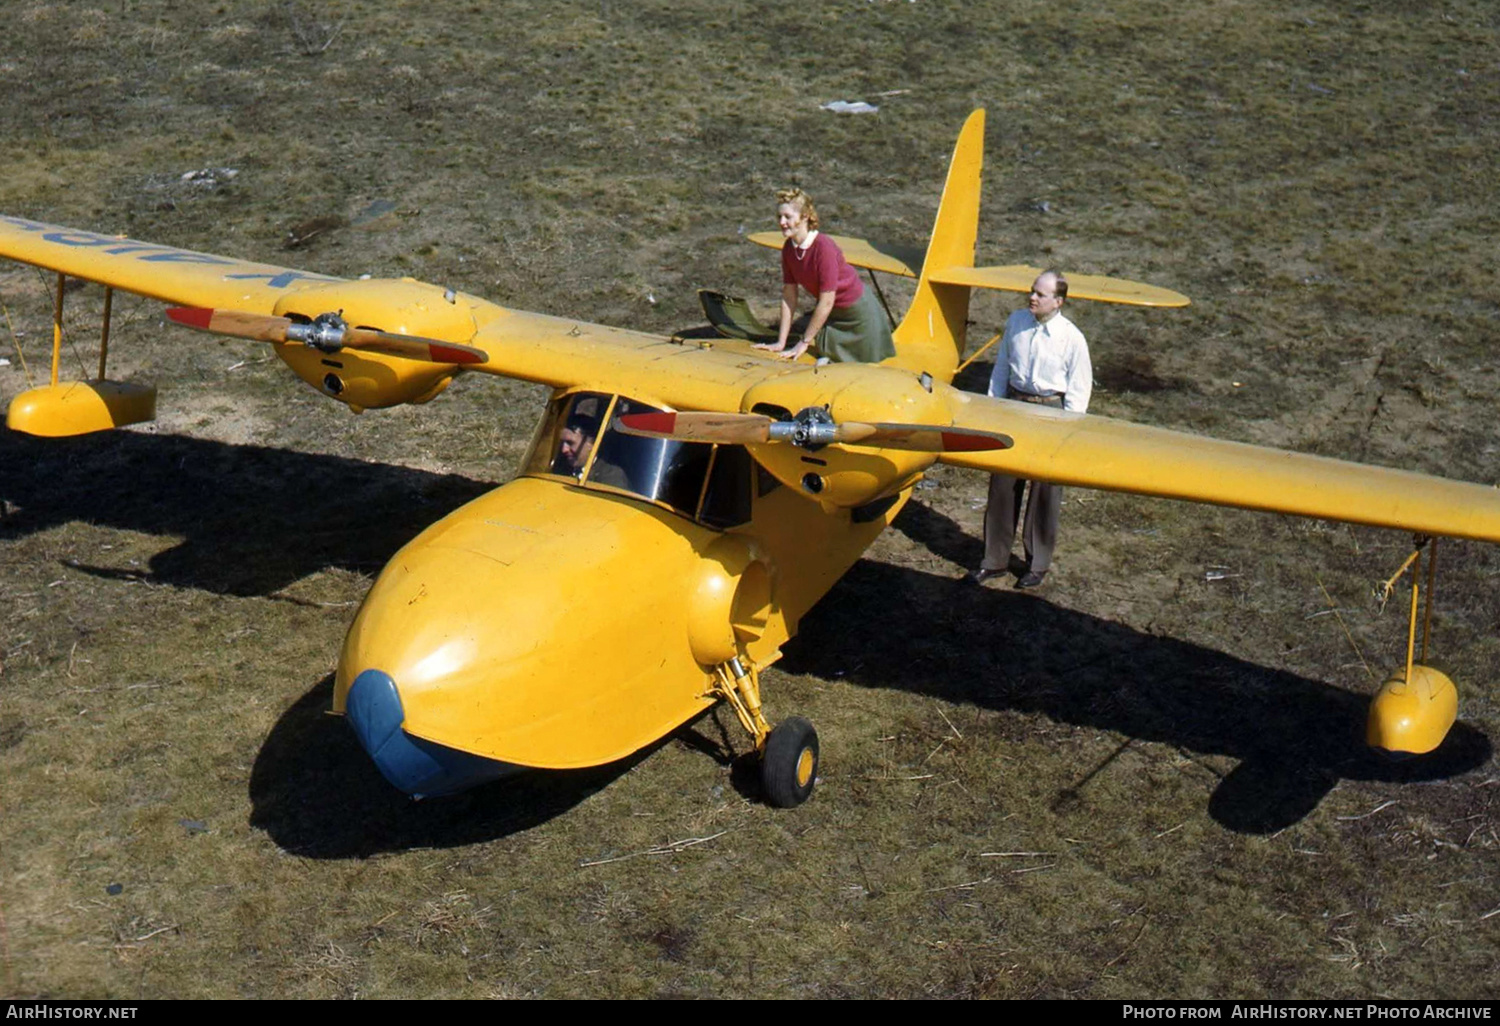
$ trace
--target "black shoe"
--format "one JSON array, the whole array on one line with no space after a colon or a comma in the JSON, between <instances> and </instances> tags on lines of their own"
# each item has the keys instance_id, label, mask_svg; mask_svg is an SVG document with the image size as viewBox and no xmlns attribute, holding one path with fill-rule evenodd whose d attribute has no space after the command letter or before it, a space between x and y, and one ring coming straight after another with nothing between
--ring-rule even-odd
<instances>
[{"instance_id":1,"label":"black shoe","mask_svg":"<svg viewBox=\"0 0 1500 1026\"><path fill-rule=\"evenodd\" d=\"M1045 571L1041 572L1029 571L1017 579L1015 586L1018 589L1030 589L1039 587L1044 582Z\"/></svg>"},{"instance_id":2,"label":"black shoe","mask_svg":"<svg viewBox=\"0 0 1500 1026\"><path fill-rule=\"evenodd\" d=\"M981 585L991 579L1002 576L1005 571L984 568L980 568L965 575L963 580L967 583L975 585Z\"/></svg>"}]
</instances>

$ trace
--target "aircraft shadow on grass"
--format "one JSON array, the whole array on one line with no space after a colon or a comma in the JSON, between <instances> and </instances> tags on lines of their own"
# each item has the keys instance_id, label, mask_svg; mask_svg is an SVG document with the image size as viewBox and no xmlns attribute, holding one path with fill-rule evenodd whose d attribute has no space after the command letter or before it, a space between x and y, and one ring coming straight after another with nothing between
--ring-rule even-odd
<instances>
[{"instance_id":1,"label":"aircraft shadow on grass","mask_svg":"<svg viewBox=\"0 0 1500 1026\"><path fill-rule=\"evenodd\" d=\"M1491 741L1472 727L1459 722L1437 753L1397 764L1373 756L1362 743L1366 696L1002 590L973 589L949 577L862 560L804 620L781 668L874 688L902 689L988 709L1038 712L1062 722L1239 760L1210 797L1209 813L1231 830L1270 833L1304 817L1340 779L1410 782L1445 778L1473 769L1491 758ZM263 597L328 566L374 573L405 542L442 515L493 487L490 482L350 459L133 432L44 441L0 431L0 498L6 502L0 540L79 521L183 539L138 570L69 562L77 570L107 578L134 577L222 594ZM644 759L663 741L623 762L585 771L527 774L452 798L413 804L384 782L342 722L327 716L332 682L325 679L285 712L261 748L251 778L252 819L285 848L313 857L358 857L384 850L472 843L530 828L570 809ZM958 565L976 565L980 543L939 513L913 502L896 522L897 529ZM672 736L728 760L702 732L689 728ZM772 692L767 698L779 716L796 713ZM734 786L753 792L755 784L740 772Z\"/></svg>"},{"instance_id":2,"label":"aircraft shadow on grass","mask_svg":"<svg viewBox=\"0 0 1500 1026\"><path fill-rule=\"evenodd\" d=\"M863 687L904 689L983 708L1041 713L1054 720L1240 761L1213 790L1208 811L1223 825L1238 832L1268 834L1302 819L1340 779L1408 783L1446 778L1475 769L1492 758L1492 743L1483 733L1459 721L1438 750L1424 757L1394 762L1371 751L1363 741L1369 697L1212 650L1055 606L1034 595L964 585L946 577L865 560L853 569L805 619L781 666L787 672L842 678ZM913 540L962 566L977 566L983 546L944 515L913 501L893 525ZM892 617L888 596L900 595L901 617L940 627L906 632L868 627Z\"/></svg>"},{"instance_id":3,"label":"aircraft shadow on grass","mask_svg":"<svg viewBox=\"0 0 1500 1026\"><path fill-rule=\"evenodd\" d=\"M134 578L236 596L268 596L321 569L337 568L376 573L399 548L436 519L494 487L494 483L378 463L250 445L236 445L172 435L120 431L46 440L0 429L0 499L5 502L0 539L22 536L73 521L183 539L139 568L100 565L84 555L66 565L102 578Z\"/></svg>"},{"instance_id":4,"label":"aircraft shadow on grass","mask_svg":"<svg viewBox=\"0 0 1500 1026\"><path fill-rule=\"evenodd\" d=\"M389 851L459 846L498 839L540 825L580 804L671 740L671 736L620 762L584 770L526 773L445 798L413 801L384 780L343 720L329 715L333 678L329 674L279 717L257 755L250 777L251 825L264 830L283 849L305 857L325 859L362 858Z\"/></svg>"}]
</instances>

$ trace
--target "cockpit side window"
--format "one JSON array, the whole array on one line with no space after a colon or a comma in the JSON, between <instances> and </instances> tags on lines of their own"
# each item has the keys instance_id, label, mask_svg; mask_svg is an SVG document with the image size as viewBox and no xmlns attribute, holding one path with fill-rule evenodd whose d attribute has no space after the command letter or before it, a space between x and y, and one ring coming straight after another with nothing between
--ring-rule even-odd
<instances>
[{"instance_id":1,"label":"cockpit side window","mask_svg":"<svg viewBox=\"0 0 1500 1026\"><path fill-rule=\"evenodd\" d=\"M751 518L753 481L752 466L753 460L743 446L720 444L717 449L704 496L699 518L705 524L722 529L748 522Z\"/></svg>"},{"instance_id":2,"label":"cockpit side window","mask_svg":"<svg viewBox=\"0 0 1500 1026\"><path fill-rule=\"evenodd\" d=\"M589 482L617 487L666 504L690 517L696 513L712 449L712 445L641 437L618 431L619 416L636 413L660 412L658 408L637 401L621 398L616 404L609 425L600 443L594 470L590 473Z\"/></svg>"},{"instance_id":3,"label":"cockpit side window","mask_svg":"<svg viewBox=\"0 0 1500 1026\"><path fill-rule=\"evenodd\" d=\"M711 527L722 529L750 521L753 485L752 460L744 447L651 438L628 434L618 429L619 417L634 413L663 412L659 408L634 400L597 393L574 393L550 403L522 473L565 476L586 487L599 487L626 492L668 506Z\"/></svg>"},{"instance_id":4,"label":"cockpit side window","mask_svg":"<svg viewBox=\"0 0 1500 1026\"><path fill-rule=\"evenodd\" d=\"M550 405L523 473L542 473L564 475L580 481L587 468L612 396L595 393L576 393Z\"/></svg>"}]
</instances>

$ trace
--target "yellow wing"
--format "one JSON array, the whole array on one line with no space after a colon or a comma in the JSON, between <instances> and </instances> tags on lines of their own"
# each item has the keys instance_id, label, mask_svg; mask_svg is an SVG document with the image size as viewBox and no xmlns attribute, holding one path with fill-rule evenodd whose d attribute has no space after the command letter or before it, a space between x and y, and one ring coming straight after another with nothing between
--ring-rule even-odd
<instances>
[{"instance_id":1,"label":"yellow wing","mask_svg":"<svg viewBox=\"0 0 1500 1026\"><path fill-rule=\"evenodd\" d=\"M1398 528L1423 533L1500 541L1500 489L1232 442L974 395L947 388L953 426L1000 433L1014 439L1014 447L1002 451L943 454L946 463L1061 483ZM563 387L583 387L631 394L679 409L739 411L746 393L759 384L806 371L803 365L767 359L743 343L684 341L567 319L504 309L463 295L451 330L414 321L403 330L457 340L464 324L482 324L470 343L488 354L489 362L471 369ZM357 300L366 291L390 292L393 283L356 282L11 217L0 217L0 255L171 303L248 311L270 311L288 292L316 289L317 300ZM1036 268L981 268L935 274L941 281L990 287L1028 288ZM1143 303L1161 291L1129 283ZM1078 295L1102 279L1073 278ZM871 247L868 252L888 261L897 260ZM449 302L415 308L447 310ZM856 244L847 248L871 266Z\"/></svg>"},{"instance_id":2,"label":"yellow wing","mask_svg":"<svg viewBox=\"0 0 1500 1026\"><path fill-rule=\"evenodd\" d=\"M213 311L312 318L329 311L343 311L351 324L471 346L485 352L490 362L466 368L550 385L626 392L679 408L738 410L739 400L752 385L811 362L789 363L755 353L748 345L727 340L685 341L568 319L505 309L482 299L414 281L355 281L54 225L13 216L0 216L0 257L13 259L176 305ZM441 363L421 363L368 350L341 350L336 384L332 384L325 353L297 344L279 344L276 352L311 386L358 409L431 399L458 370ZM144 387L128 408L109 391L132 387L105 381L36 389L10 410L10 426L45 434L81 433L153 417L154 391ZM87 417L64 412L87 400Z\"/></svg>"},{"instance_id":3,"label":"yellow wing","mask_svg":"<svg viewBox=\"0 0 1500 1026\"><path fill-rule=\"evenodd\" d=\"M679 409L739 412L742 398L751 387L770 378L804 372L812 360L783 361L755 352L748 343L728 339L682 340L541 314L508 310L478 331L469 344L486 352L488 361L469 370L546 384L556 388L581 388L625 394Z\"/></svg>"},{"instance_id":4,"label":"yellow wing","mask_svg":"<svg viewBox=\"0 0 1500 1026\"><path fill-rule=\"evenodd\" d=\"M1402 529L1422 534L1500 541L1500 488L1205 437L1154 427L951 390L949 401L956 426L1005 433L1015 444L1004 451L943 454L942 462L1058 483Z\"/></svg>"},{"instance_id":5,"label":"yellow wing","mask_svg":"<svg viewBox=\"0 0 1500 1026\"><path fill-rule=\"evenodd\" d=\"M632 392L685 408L738 408L739 397L756 382L799 366L754 354L748 345L723 340L678 342L660 336L568 319L504 309L472 296L460 295L461 305L475 312L452 327L429 322L417 315L397 330L469 343L488 352L491 362L471 369L563 387L595 387ZM393 282L359 282L8 216L0 216L0 256L86 279L176 305L267 313L289 292L316 289L318 310L359 303L367 292L391 293ZM486 326L473 335L476 320Z\"/></svg>"},{"instance_id":6,"label":"yellow wing","mask_svg":"<svg viewBox=\"0 0 1500 1026\"><path fill-rule=\"evenodd\" d=\"M1189 297L1171 290L1125 279L1067 272L1069 298L1147 307L1184 307L1191 304ZM852 237L831 235L851 265L900 276L918 278L922 272L923 254L915 248L895 246ZM931 282L1026 293L1044 269L1025 265L929 268L928 278ZM779 250L785 241L779 232L770 231L748 235L749 242Z\"/></svg>"},{"instance_id":7,"label":"yellow wing","mask_svg":"<svg viewBox=\"0 0 1500 1026\"><path fill-rule=\"evenodd\" d=\"M342 280L334 277L234 259L43 223L13 216L0 216L0 256L108 285L116 289L180 305L267 313L286 292Z\"/></svg>"}]
</instances>

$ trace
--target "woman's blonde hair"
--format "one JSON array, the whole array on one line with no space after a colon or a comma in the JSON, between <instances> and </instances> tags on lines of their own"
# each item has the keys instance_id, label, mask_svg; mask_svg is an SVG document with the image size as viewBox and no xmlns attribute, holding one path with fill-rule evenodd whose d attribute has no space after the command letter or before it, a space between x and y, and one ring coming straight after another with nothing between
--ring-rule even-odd
<instances>
[{"instance_id":1,"label":"woman's blonde hair","mask_svg":"<svg viewBox=\"0 0 1500 1026\"><path fill-rule=\"evenodd\" d=\"M790 204L797 206L806 216L810 229L815 230L819 229L819 218L811 197L801 189L796 187L779 190L776 194L777 205Z\"/></svg>"}]
</instances>

